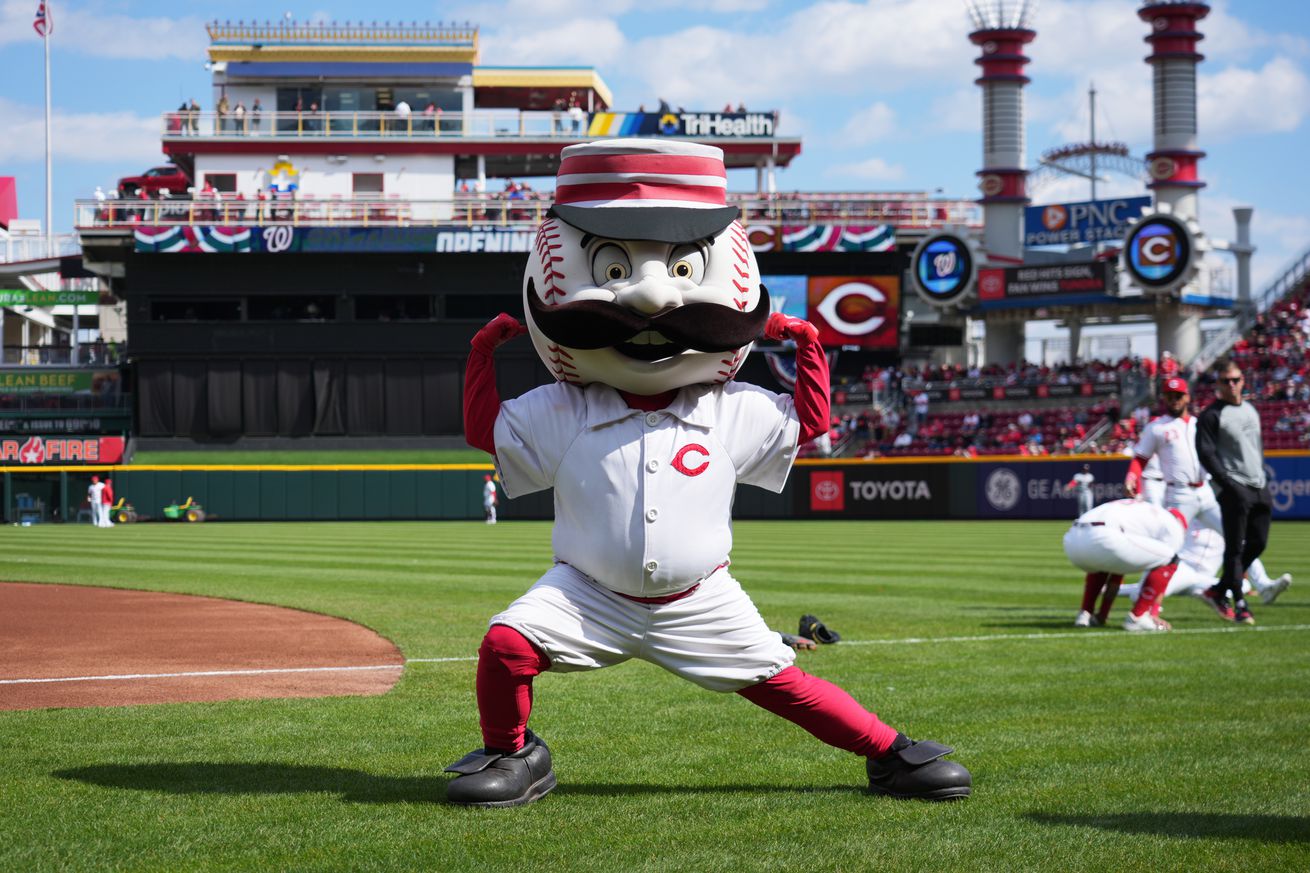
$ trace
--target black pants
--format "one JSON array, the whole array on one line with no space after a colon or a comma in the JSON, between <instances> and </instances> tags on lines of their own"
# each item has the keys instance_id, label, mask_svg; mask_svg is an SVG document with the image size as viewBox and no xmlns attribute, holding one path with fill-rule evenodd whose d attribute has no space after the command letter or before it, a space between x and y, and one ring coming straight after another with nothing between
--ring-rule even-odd
<instances>
[{"instance_id":1,"label":"black pants","mask_svg":"<svg viewBox=\"0 0 1310 873\"><path fill-rule=\"evenodd\" d=\"M1268 486L1259 490L1241 485L1220 490L1218 501L1221 508L1225 546L1220 587L1226 589L1235 601L1241 599L1242 577L1247 567L1262 554L1267 544L1272 510L1272 501Z\"/></svg>"}]
</instances>

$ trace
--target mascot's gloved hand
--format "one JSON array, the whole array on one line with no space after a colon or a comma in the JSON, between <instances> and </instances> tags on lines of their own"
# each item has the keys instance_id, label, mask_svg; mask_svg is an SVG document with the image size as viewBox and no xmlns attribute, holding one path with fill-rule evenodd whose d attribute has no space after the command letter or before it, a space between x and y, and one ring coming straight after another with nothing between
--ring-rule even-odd
<instances>
[{"instance_id":1,"label":"mascot's gloved hand","mask_svg":"<svg viewBox=\"0 0 1310 873\"><path fill-rule=\"evenodd\" d=\"M490 354L501 345L517 336L527 333L527 328L511 315L502 312L476 333L471 342L472 347L479 352Z\"/></svg>"},{"instance_id":2,"label":"mascot's gloved hand","mask_svg":"<svg viewBox=\"0 0 1310 873\"><path fill-rule=\"evenodd\" d=\"M818 332L814 325L802 319L788 316L778 312L774 312L769 316L764 329L765 338L776 340L790 339L802 347L809 345L817 340Z\"/></svg>"}]
</instances>

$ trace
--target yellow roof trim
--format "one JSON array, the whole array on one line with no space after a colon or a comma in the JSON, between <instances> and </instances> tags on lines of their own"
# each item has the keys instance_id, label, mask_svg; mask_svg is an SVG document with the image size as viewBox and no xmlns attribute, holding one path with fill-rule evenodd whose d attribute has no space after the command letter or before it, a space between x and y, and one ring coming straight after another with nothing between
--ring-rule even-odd
<instances>
[{"instance_id":1,"label":"yellow roof trim","mask_svg":"<svg viewBox=\"0 0 1310 873\"><path fill-rule=\"evenodd\" d=\"M515 69L475 67L473 71L473 84L475 88L519 88L530 87L586 89L594 90L607 106L612 105L612 93L595 69L549 68L527 68Z\"/></svg>"}]
</instances>

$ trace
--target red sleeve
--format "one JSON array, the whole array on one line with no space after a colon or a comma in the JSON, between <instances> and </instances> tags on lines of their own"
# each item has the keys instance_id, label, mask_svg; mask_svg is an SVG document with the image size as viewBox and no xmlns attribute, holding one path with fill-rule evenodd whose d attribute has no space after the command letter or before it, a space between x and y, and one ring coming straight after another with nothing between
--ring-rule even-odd
<instances>
[{"instance_id":1,"label":"red sleeve","mask_svg":"<svg viewBox=\"0 0 1310 873\"><path fill-rule=\"evenodd\" d=\"M1135 488L1140 481L1144 466L1147 460L1135 455L1130 464L1125 480L1126 483L1132 483Z\"/></svg>"},{"instance_id":2,"label":"red sleeve","mask_svg":"<svg viewBox=\"0 0 1310 873\"><path fill-rule=\"evenodd\" d=\"M466 440L469 445L495 456L494 426L499 413L500 401L496 385L494 361L491 351L480 349L475 342L467 361L465 377L463 411Z\"/></svg>"},{"instance_id":3,"label":"red sleeve","mask_svg":"<svg viewBox=\"0 0 1310 873\"><path fill-rule=\"evenodd\" d=\"M799 444L804 444L826 432L829 428L830 416L830 380L827 360L822 347L818 340L797 345L796 356L797 375L794 396L794 400L800 424Z\"/></svg>"}]
</instances>

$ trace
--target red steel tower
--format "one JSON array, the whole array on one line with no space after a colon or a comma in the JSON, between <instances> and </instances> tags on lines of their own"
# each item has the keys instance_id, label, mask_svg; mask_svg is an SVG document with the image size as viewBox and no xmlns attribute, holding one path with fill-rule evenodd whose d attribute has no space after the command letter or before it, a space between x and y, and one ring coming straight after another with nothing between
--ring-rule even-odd
<instances>
[{"instance_id":1,"label":"red steel tower","mask_svg":"<svg viewBox=\"0 0 1310 873\"><path fill-rule=\"evenodd\" d=\"M1146 60L1153 68L1154 92L1154 149L1147 157L1157 204L1166 203L1179 218L1197 218L1197 191L1206 184L1199 179L1198 163L1205 153L1197 149L1196 66L1204 57L1195 49L1203 36L1197 29L1197 23L1211 11L1207 3L1196 0L1147 0L1137 14L1151 26L1151 34L1145 38L1153 50Z\"/></svg>"},{"instance_id":2,"label":"red steel tower","mask_svg":"<svg viewBox=\"0 0 1310 873\"><path fill-rule=\"evenodd\" d=\"M1030 81L1024 71L1030 59L1023 54L1024 46L1035 38L1036 32L1027 26L1036 7L1036 0L967 0L974 29L969 39L981 48L981 55L976 61L983 73L976 81L983 91L983 169L978 172L984 218L983 248L989 262L1010 266L1023 262L1022 234L1024 209L1029 203L1026 184L1023 87ZM990 317L987 321L984 357L989 362L1005 362L1023 356L1023 322Z\"/></svg>"}]
</instances>

